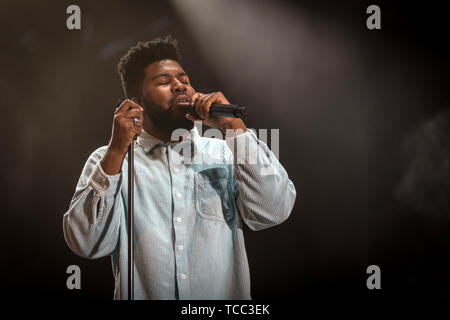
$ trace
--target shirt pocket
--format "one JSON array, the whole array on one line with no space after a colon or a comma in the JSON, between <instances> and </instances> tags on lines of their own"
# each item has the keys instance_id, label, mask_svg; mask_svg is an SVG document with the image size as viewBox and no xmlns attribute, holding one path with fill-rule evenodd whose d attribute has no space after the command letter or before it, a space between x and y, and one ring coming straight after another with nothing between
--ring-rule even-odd
<instances>
[{"instance_id":1,"label":"shirt pocket","mask_svg":"<svg viewBox=\"0 0 450 320\"><path fill-rule=\"evenodd\" d=\"M214 168L210 168L200 171L195 174L195 198L196 208L199 215L202 218L228 222L234 219L234 205L231 189L228 169L223 167L218 167Z\"/></svg>"}]
</instances>

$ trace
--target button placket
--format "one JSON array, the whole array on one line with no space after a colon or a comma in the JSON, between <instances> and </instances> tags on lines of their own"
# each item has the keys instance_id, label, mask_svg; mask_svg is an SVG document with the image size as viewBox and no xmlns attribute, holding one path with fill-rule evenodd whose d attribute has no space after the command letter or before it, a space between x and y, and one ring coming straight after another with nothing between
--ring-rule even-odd
<instances>
[{"instance_id":1,"label":"button placket","mask_svg":"<svg viewBox=\"0 0 450 320\"><path fill-rule=\"evenodd\" d=\"M184 217L183 218L186 208L186 204L189 203L190 192L186 186L186 180L185 171L181 164L177 162L179 155L171 149L169 148L168 152L169 172L172 180L173 210L172 214L173 220L173 225L175 236L174 250L176 269L178 272L177 280L180 299L181 298L190 296L189 268L187 255L185 254L186 248L184 245L186 228Z\"/></svg>"}]
</instances>

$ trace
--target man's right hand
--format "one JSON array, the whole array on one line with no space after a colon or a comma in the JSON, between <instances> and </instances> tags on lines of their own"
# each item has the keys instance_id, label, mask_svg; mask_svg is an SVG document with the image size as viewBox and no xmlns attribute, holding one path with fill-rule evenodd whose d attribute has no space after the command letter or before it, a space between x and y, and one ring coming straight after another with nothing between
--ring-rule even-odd
<instances>
[{"instance_id":1,"label":"man's right hand","mask_svg":"<svg viewBox=\"0 0 450 320\"><path fill-rule=\"evenodd\" d=\"M106 174L111 175L119 174L123 160L128 150L128 147L136 135L140 135L142 131L143 115L144 109L130 99L126 99L121 104L114 112L114 119L111 139L106 152L101 161L102 168ZM133 119L138 119L138 122Z\"/></svg>"}]
</instances>

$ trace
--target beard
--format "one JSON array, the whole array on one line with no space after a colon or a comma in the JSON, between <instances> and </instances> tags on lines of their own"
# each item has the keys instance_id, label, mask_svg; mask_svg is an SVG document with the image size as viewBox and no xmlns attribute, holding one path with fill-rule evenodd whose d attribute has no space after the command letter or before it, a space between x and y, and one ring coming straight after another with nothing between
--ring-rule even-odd
<instances>
[{"instance_id":1,"label":"beard","mask_svg":"<svg viewBox=\"0 0 450 320\"><path fill-rule=\"evenodd\" d=\"M181 128L185 129L189 131L193 128L194 124L193 122L185 117L186 113L188 113L188 107L183 107L179 106L175 107L169 106L169 108L165 109L161 106L150 103L147 101L143 101L143 105L144 109L151 121L154 126L161 130L170 134L175 130Z\"/></svg>"}]
</instances>

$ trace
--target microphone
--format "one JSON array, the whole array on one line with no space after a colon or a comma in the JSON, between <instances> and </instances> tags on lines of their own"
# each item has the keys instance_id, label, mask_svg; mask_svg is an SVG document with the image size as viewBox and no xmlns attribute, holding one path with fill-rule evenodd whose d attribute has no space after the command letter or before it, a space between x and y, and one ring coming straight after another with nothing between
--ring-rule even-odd
<instances>
[{"instance_id":1,"label":"microphone","mask_svg":"<svg viewBox=\"0 0 450 320\"><path fill-rule=\"evenodd\" d=\"M209 112L210 116L217 117L225 117L240 118L248 113L246 107L240 106L233 104L219 104L213 103L210 107ZM197 117L199 117L195 110L195 109L192 105L189 109L189 113Z\"/></svg>"}]
</instances>

